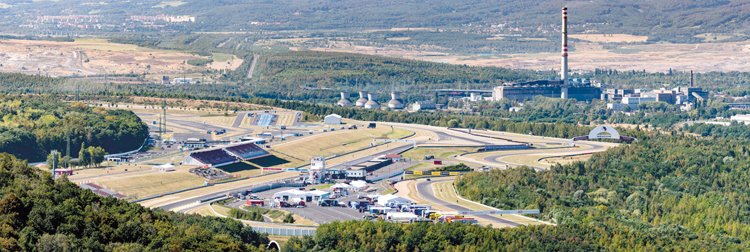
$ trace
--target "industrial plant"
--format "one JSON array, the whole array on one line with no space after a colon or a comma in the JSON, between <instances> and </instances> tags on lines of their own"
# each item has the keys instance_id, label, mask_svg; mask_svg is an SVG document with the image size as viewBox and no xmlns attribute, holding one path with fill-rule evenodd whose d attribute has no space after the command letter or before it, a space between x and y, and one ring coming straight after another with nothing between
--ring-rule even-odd
<instances>
[{"instance_id":1,"label":"industrial plant","mask_svg":"<svg viewBox=\"0 0 750 252\"><path fill-rule=\"evenodd\" d=\"M492 90L473 90L445 89L435 90L437 95L446 94L450 96L469 96L471 101L478 101L485 100L483 94L491 95L491 100L498 101L505 99L517 101L529 100L536 96L566 99L575 99L581 101L589 101L602 98L602 92L601 85L598 85L587 79L577 78L569 78L568 53L568 20L567 7L563 7L562 12L561 67L559 79L545 80L539 80L517 83L506 83L496 87ZM369 109L380 109L381 107L377 101L376 95L363 91L359 91L359 99L353 104L357 107ZM391 92L391 99L387 104L387 108L394 110L404 109L406 107L405 103L401 98L399 92ZM347 107L352 106L347 93L341 92L341 98L336 105ZM412 105L412 110L434 109L435 105L424 106L428 102L422 101Z\"/></svg>"},{"instance_id":2,"label":"industrial plant","mask_svg":"<svg viewBox=\"0 0 750 252\"><path fill-rule=\"evenodd\" d=\"M535 96L554 97L565 99L571 98L576 100L589 101L600 98L601 94L601 88L593 85L589 80L583 79L570 79L568 75L568 23L567 6L562 9L562 30L561 68L559 80L542 80L520 83L507 83L503 85L495 87L492 92L494 100L498 101L503 99L507 99L519 101L528 100Z\"/></svg>"}]
</instances>

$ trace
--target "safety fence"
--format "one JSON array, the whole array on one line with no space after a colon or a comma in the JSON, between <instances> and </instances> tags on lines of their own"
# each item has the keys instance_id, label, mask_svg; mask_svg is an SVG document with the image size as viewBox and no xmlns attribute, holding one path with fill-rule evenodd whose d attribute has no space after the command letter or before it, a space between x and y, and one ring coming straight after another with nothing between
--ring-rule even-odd
<instances>
[{"instance_id":1,"label":"safety fence","mask_svg":"<svg viewBox=\"0 0 750 252\"><path fill-rule=\"evenodd\" d=\"M308 228L284 227L266 227L252 226L252 229L257 232L264 233L271 235L286 236L311 236L315 235L316 230Z\"/></svg>"}]
</instances>

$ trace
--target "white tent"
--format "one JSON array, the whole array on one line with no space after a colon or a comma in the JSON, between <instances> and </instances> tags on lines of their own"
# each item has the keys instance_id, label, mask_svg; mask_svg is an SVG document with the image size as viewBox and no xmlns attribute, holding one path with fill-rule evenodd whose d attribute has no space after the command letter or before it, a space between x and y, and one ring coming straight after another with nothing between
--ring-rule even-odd
<instances>
[{"instance_id":1,"label":"white tent","mask_svg":"<svg viewBox=\"0 0 750 252\"><path fill-rule=\"evenodd\" d=\"M363 190L367 188L368 187L367 182L366 182L362 180L356 180L358 181L354 181L350 182L350 185L356 189L359 190Z\"/></svg>"},{"instance_id":2,"label":"white tent","mask_svg":"<svg viewBox=\"0 0 750 252\"><path fill-rule=\"evenodd\" d=\"M347 190L352 188L352 186L348 184L344 183L337 183L330 187L333 189L340 189Z\"/></svg>"},{"instance_id":3,"label":"white tent","mask_svg":"<svg viewBox=\"0 0 750 252\"><path fill-rule=\"evenodd\" d=\"M167 172L176 171L175 166L169 163L161 165L157 166L154 166L154 168L155 168L161 172Z\"/></svg>"},{"instance_id":4,"label":"white tent","mask_svg":"<svg viewBox=\"0 0 750 252\"><path fill-rule=\"evenodd\" d=\"M340 115L334 114L330 114L332 115L325 116L324 119L324 123L328 125L337 125L341 124L342 120L342 118Z\"/></svg>"},{"instance_id":5,"label":"white tent","mask_svg":"<svg viewBox=\"0 0 750 252\"><path fill-rule=\"evenodd\" d=\"M411 200L398 196L392 194L388 195L383 195L377 198L377 205L383 206L394 207L394 206L407 205L413 203Z\"/></svg>"}]
</instances>

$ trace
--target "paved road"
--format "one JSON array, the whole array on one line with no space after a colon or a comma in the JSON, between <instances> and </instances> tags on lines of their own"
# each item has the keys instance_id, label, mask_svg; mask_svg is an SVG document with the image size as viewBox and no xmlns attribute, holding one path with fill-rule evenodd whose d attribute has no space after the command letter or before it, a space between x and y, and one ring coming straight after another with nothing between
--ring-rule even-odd
<instances>
[{"instance_id":1,"label":"paved road","mask_svg":"<svg viewBox=\"0 0 750 252\"><path fill-rule=\"evenodd\" d=\"M424 125L396 123L389 123L381 122L381 124L394 126L395 127L407 129L427 131L436 135L437 139L425 143L432 144L439 144L444 141L448 141L452 139L468 142L468 144L474 144L478 146L489 145L518 144L497 138L471 134L458 130L452 130L448 128Z\"/></svg>"},{"instance_id":2,"label":"paved road","mask_svg":"<svg viewBox=\"0 0 750 252\"><path fill-rule=\"evenodd\" d=\"M243 191L262 185L277 181L296 177L299 174L295 172L282 172L265 176L253 178L211 186L157 198L142 202L140 204L152 207L158 207L166 210L170 210L179 208L199 202L219 197L224 196L228 193L233 192ZM162 198L168 200L162 201ZM197 207L198 205L193 206Z\"/></svg>"},{"instance_id":3,"label":"paved road","mask_svg":"<svg viewBox=\"0 0 750 252\"><path fill-rule=\"evenodd\" d=\"M451 202L446 202L442 200L435 197L433 190L432 184L441 181L432 181L420 180L416 182L417 193L419 194L419 197L427 201L432 205L439 205L458 211L474 211L474 210L455 204ZM512 227L516 227L522 225L505 219L503 219L490 215L477 215L477 216L491 221L497 223L501 223Z\"/></svg>"},{"instance_id":4,"label":"paved road","mask_svg":"<svg viewBox=\"0 0 750 252\"><path fill-rule=\"evenodd\" d=\"M247 77L248 79L252 79L254 74L255 67L256 67L259 56L260 55L257 54L253 55L253 59L252 59L250 67L248 70Z\"/></svg>"},{"instance_id":5,"label":"paved road","mask_svg":"<svg viewBox=\"0 0 750 252\"><path fill-rule=\"evenodd\" d=\"M203 132L210 130L213 131L222 129L222 128L206 123L202 123L198 122L181 120L177 119L172 119L168 122L173 123L175 123L180 125L192 128L199 130L203 130Z\"/></svg>"},{"instance_id":6,"label":"paved road","mask_svg":"<svg viewBox=\"0 0 750 252\"><path fill-rule=\"evenodd\" d=\"M356 220L362 219L365 213L360 213L358 210L346 207L324 207L318 206L311 202L307 207L303 208L281 208L284 210L292 212L312 221L320 224L324 224L337 221Z\"/></svg>"},{"instance_id":7,"label":"paved road","mask_svg":"<svg viewBox=\"0 0 750 252\"><path fill-rule=\"evenodd\" d=\"M329 169L345 169L349 166L358 164L366 162L371 160L379 156L392 153L400 153L405 151L413 147L411 144L403 146L397 147L383 151L377 153L362 157L357 159L330 167Z\"/></svg>"},{"instance_id":8,"label":"paved road","mask_svg":"<svg viewBox=\"0 0 750 252\"><path fill-rule=\"evenodd\" d=\"M232 127L237 128L239 128L244 120L244 119L247 115L248 112L246 111L239 111L235 120L233 123Z\"/></svg>"},{"instance_id":9,"label":"paved road","mask_svg":"<svg viewBox=\"0 0 750 252\"><path fill-rule=\"evenodd\" d=\"M501 160L506 157L515 156L542 155L546 154L550 157L562 156L571 155L577 155L598 152L604 151L608 148L603 144L592 142L586 142L585 145L591 146L591 148L583 149L579 149L567 147L555 148L536 149L532 149L527 151L507 153L499 152L499 154L490 156L484 158L484 162L485 161L493 163L502 164L508 166L524 166L524 165L539 169L547 169L548 167L533 166L526 164L513 163L511 162ZM559 152L554 153L550 153L550 150L564 150Z\"/></svg>"},{"instance_id":10,"label":"paved road","mask_svg":"<svg viewBox=\"0 0 750 252\"><path fill-rule=\"evenodd\" d=\"M471 143L475 143L478 145L492 145L493 143L485 141L480 140L472 139L465 137L458 136L458 132L449 134L441 131L432 131L437 134L440 140L445 140L456 139L466 141Z\"/></svg>"}]
</instances>

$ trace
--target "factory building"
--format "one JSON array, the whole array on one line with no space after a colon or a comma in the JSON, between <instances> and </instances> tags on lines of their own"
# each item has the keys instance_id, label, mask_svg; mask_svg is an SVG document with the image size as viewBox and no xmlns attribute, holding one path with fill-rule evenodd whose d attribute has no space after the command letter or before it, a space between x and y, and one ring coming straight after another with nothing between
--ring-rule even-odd
<instances>
[{"instance_id":1,"label":"factory building","mask_svg":"<svg viewBox=\"0 0 750 252\"><path fill-rule=\"evenodd\" d=\"M430 101L418 101L413 104L412 105L411 110L416 112L426 110L434 110L436 109L436 105L434 102Z\"/></svg>"},{"instance_id":2,"label":"factory building","mask_svg":"<svg viewBox=\"0 0 750 252\"><path fill-rule=\"evenodd\" d=\"M579 82L569 81L573 85L563 89L563 82L559 80L541 80L530 82L504 85L495 87L493 91L493 100L498 101L504 99L508 99L518 101L530 100L536 96L541 96L546 97L557 98L562 96L564 92L568 98L583 101L589 101L601 98L602 93L600 88Z\"/></svg>"},{"instance_id":3,"label":"factory building","mask_svg":"<svg viewBox=\"0 0 750 252\"><path fill-rule=\"evenodd\" d=\"M661 102L675 105L679 105L682 110L690 110L694 108L696 104L703 101L708 98L708 92L699 87L694 87L693 74L691 70L690 82L690 86L686 87L678 87L671 89L661 89L648 91L644 89L609 89L601 95L604 100L608 101L607 108L616 111L624 111L625 109L638 110L640 103L655 102Z\"/></svg>"},{"instance_id":4,"label":"factory building","mask_svg":"<svg viewBox=\"0 0 750 252\"><path fill-rule=\"evenodd\" d=\"M542 80L520 83L504 84L493 89L493 99L497 101L505 99L520 101L529 100L536 96L569 99L569 98L584 101L590 101L596 99L600 99L602 95L601 88L592 85L591 81L584 79L570 79L568 75L568 41L567 18L567 7L562 9L562 32L561 63L560 80Z\"/></svg>"}]
</instances>

